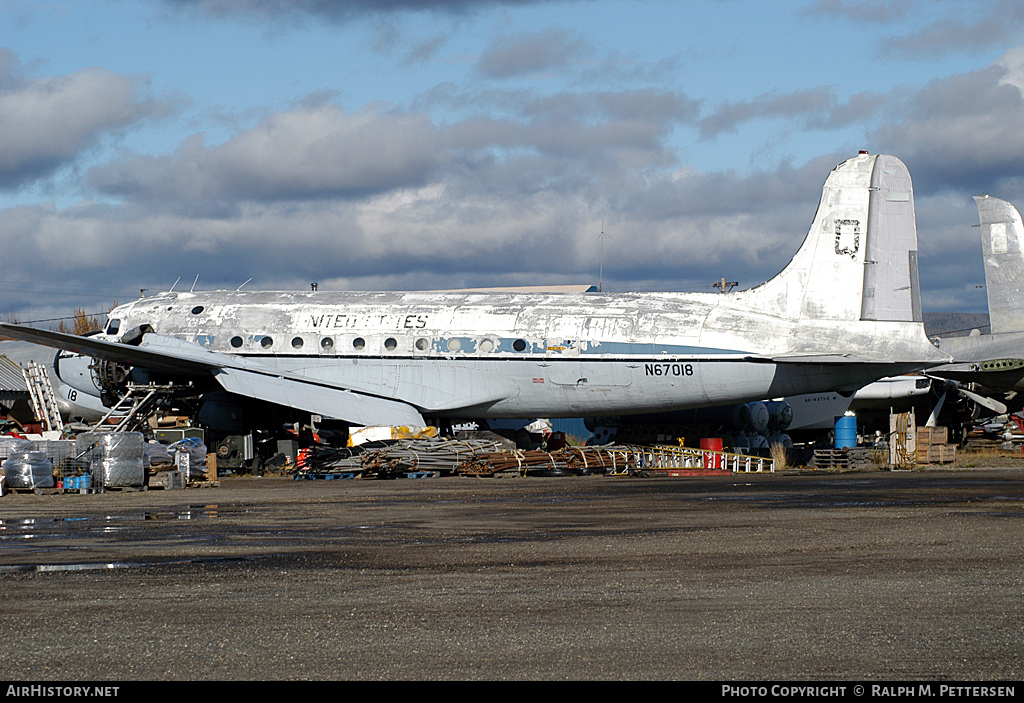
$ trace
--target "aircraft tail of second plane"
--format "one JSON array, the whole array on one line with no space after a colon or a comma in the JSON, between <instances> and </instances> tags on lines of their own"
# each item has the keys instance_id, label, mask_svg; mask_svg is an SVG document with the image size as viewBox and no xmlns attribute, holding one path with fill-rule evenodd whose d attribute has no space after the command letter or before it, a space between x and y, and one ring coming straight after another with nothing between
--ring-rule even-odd
<instances>
[{"instance_id":1,"label":"aircraft tail of second plane","mask_svg":"<svg viewBox=\"0 0 1024 703\"><path fill-rule=\"evenodd\" d=\"M1021 216L1015 207L1006 201L986 195L975 197L979 214L991 330L992 334L1024 332L1024 253L1021 246L1021 240L1024 233Z\"/></svg>"}]
</instances>

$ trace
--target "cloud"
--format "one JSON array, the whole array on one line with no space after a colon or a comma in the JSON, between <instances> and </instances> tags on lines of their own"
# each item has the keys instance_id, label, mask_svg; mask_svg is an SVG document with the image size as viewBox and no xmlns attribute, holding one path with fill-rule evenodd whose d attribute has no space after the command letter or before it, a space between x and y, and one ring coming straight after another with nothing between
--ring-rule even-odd
<instances>
[{"instance_id":1,"label":"cloud","mask_svg":"<svg viewBox=\"0 0 1024 703\"><path fill-rule=\"evenodd\" d=\"M880 59L930 60L956 53L982 53L1022 38L1021 27L1024 16L1024 7L1016 0L1001 0L995 3L976 0L843 0L818 0L803 10L801 14L823 20L840 17L857 24L889 25L898 30L913 26L913 31L890 34L875 41L876 54Z\"/></svg>"},{"instance_id":2,"label":"cloud","mask_svg":"<svg viewBox=\"0 0 1024 703\"><path fill-rule=\"evenodd\" d=\"M367 16L423 11L450 14L460 14L500 6L524 6L550 3L555 0L346 0L342 1L322 0L161 0L164 4L176 9L185 9L216 17L248 19L262 21L276 20L284 17L301 18L308 17L334 23L341 23Z\"/></svg>"},{"instance_id":3,"label":"cloud","mask_svg":"<svg viewBox=\"0 0 1024 703\"><path fill-rule=\"evenodd\" d=\"M477 72L483 77L502 79L540 73L565 68L577 62L583 54L589 50L589 44L566 30L551 27L538 32L524 32L499 38L479 58L476 65Z\"/></svg>"},{"instance_id":4,"label":"cloud","mask_svg":"<svg viewBox=\"0 0 1024 703\"><path fill-rule=\"evenodd\" d=\"M336 281L357 289L385 280L423 287L488 284L497 276L534 284L588 276L597 256L591 241L602 214L612 222L619 207L638 219L620 223L623 251L619 259L631 275L642 269L652 250L640 255L627 243L639 235L677 262L691 261L679 250L682 241L644 213L641 202L652 178L672 190L674 155L665 143L675 126L696 116L697 104L684 95L654 90L582 92L545 97L519 91L506 117L476 116L446 125L433 125L425 115L374 106L350 116L331 104L313 102L273 115L221 144L207 145L202 135L193 135L169 155L134 155L90 170L89 181L99 192L121 198L122 205L87 204L68 210L39 206L8 213L8 226L23 231L27 251L59 268L76 264L78 273L110 267L145 272L147 259L160 259L168 269L199 267L205 282L244 280L259 271L254 287L292 287L296 281ZM75 245L56 250L38 243L55 242L76 231ZM507 96L502 92L476 96L482 106ZM434 100L461 100L459 95L441 90ZM759 247L742 246L748 254Z\"/></svg>"},{"instance_id":5,"label":"cloud","mask_svg":"<svg viewBox=\"0 0 1024 703\"><path fill-rule=\"evenodd\" d=\"M49 175L61 167L72 162L83 152L98 144L102 139L155 115L163 114L170 108L167 104L143 97L144 85L141 79L98 68L85 68L68 75L29 79L18 77L18 62L10 51L0 50L0 188L13 189Z\"/></svg>"},{"instance_id":6,"label":"cloud","mask_svg":"<svg viewBox=\"0 0 1024 703\"><path fill-rule=\"evenodd\" d=\"M910 165L916 184L927 189L952 188L980 193L997 188L1004 179L1024 176L1024 131L1019 127L1024 121L1024 99L1020 89L1010 79L1013 73L1004 62L997 62L984 69L931 81L919 91L905 98L896 115L869 135L874 148L898 154Z\"/></svg>"},{"instance_id":7,"label":"cloud","mask_svg":"<svg viewBox=\"0 0 1024 703\"><path fill-rule=\"evenodd\" d=\"M909 1L897 2L890 0L818 0L809 7L802 10L805 15L825 18L837 16L856 22L864 22L884 24L895 22L903 19L917 10L918 3Z\"/></svg>"},{"instance_id":8,"label":"cloud","mask_svg":"<svg viewBox=\"0 0 1024 703\"><path fill-rule=\"evenodd\" d=\"M478 116L439 127L422 115L375 107L350 115L329 104L307 104L274 115L219 145L208 145L196 134L165 156L132 156L90 170L89 181L99 192L120 198L119 204L85 202L67 209L48 204L0 210L0 224L13 250L7 265L102 281L115 269L131 284L152 288L198 273L207 285L235 285L255 274L252 287L304 287L310 279L358 288L390 283L429 288L491 284L496 280L522 283L591 282L599 264L596 240L602 218L611 237L606 246L605 282L608 289L704 287L708 265L752 285L777 272L803 239L823 180L836 160L748 175L681 170L666 140L678 124L695 118L699 106L683 94L653 90L583 92L540 97L522 93L511 115L500 118Z\"/></svg>"},{"instance_id":9,"label":"cloud","mask_svg":"<svg viewBox=\"0 0 1024 703\"><path fill-rule=\"evenodd\" d=\"M423 116L372 108L351 116L330 104L310 104L270 116L254 128L240 133L222 144L207 147L201 134L192 135L170 156L136 156L90 170L90 184L103 193L152 202L261 201L334 197L351 198L422 183L441 158L437 129Z\"/></svg>"},{"instance_id":10,"label":"cloud","mask_svg":"<svg viewBox=\"0 0 1024 703\"><path fill-rule=\"evenodd\" d=\"M1015 0L1003 0L997 3L951 3L946 5L947 16L931 22L922 28L909 34L892 36L881 40L879 44L879 56L886 58L897 56L904 59L929 59L944 56L954 52L978 53L991 50L995 46L1003 45L1015 37L1021 38L1021 24L1024 19L1024 6ZM929 6L930 16L934 17L936 8Z\"/></svg>"},{"instance_id":11,"label":"cloud","mask_svg":"<svg viewBox=\"0 0 1024 703\"><path fill-rule=\"evenodd\" d=\"M949 265L948 252L961 261L974 257L969 196L964 184L1024 187L1024 138L1013 131L1021 121L1024 49L984 69L882 94L865 92L842 99L828 86L724 103L702 117L702 103L679 91L662 89L576 90L545 94L537 90L439 84L404 109L376 103L352 114L328 102L337 96L316 95L290 109L273 114L218 144L197 133L162 155L123 154L87 172L87 184L112 202L83 202L75 206L27 205L0 210L0 226L10 243L10 266L68 279L105 282L115 270L128 286L155 288L200 274L201 287L234 287L254 275L250 288L304 289L313 279L328 288L443 288L484 285L595 282L598 265L601 220L607 233L604 272L606 290L700 290L721 276L751 287L780 271L803 241L829 170L853 152L837 150L798 164L784 161L751 172L701 171L683 163L675 138L680 127L694 126L711 137L755 120L776 119L820 129L860 123L871 124L871 151L886 151L904 158L916 180L925 304L978 298L968 287L976 271Z\"/></svg>"},{"instance_id":12,"label":"cloud","mask_svg":"<svg viewBox=\"0 0 1024 703\"><path fill-rule=\"evenodd\" d=\"M605 289L704 289L710 270L753 286L779 271L803 240L824 178L841 157L826 156L809 164L744 175L732 172L704 173L681 167L669 139L678 126L695 123L701 104L682 93L655 89L581 91L542 95L530 90L462 90L444 84L423 97L422 103L472 105L472 117L435 125L426 114L373 105L352 115L317 98L270 116L219 144L210 144L196 133L166 155L129 154L88 171L88 182L97 192L120 199L117 204L84 202L74 207L26 206L0 211L0 223L18 252L11 265L100 281L117 269L130 285L153 288L199 273L206 286L227 287L256 276L250 288L304 288L311 280L353 288L477 286L509 281L524 284L594 281L599 263L597 237L602 219L611 238L606 242ZM165 282L152 280L156 260Z\"/></svg>"},{"instance_id":13,"label":"cloud","mask_svg":"<svg viewBox=\"0 0 1024 703\"><path fill-rule=\"evenodd\" d=\"M812 88L785 93L774 90L751 99L722 103L710 114L700 120L699 126L702 139L711 139L724 132L736 132L740 124L754 120L782 118L790 120L801 119L807 128L832 128L869 119L884 105L885 96L876 93L864 92L852 96L844 103L840 103L833 87L819 86Z\"/></svg>"},{"instance_id":14,"label":"cloud","mask_svg":"<svg viewBox=\"0 0 1024 703\"><path fill-rule=\"evenodd\" d=\"M197 273L207 287L236 286L251 275L256 288L304 288L309 281L334 282L353 288L373 288L385 281L409 287L429 288L492 284L496 281L528 283L593 282L599 262L597 236L602 218L610 238L605 244L605 283L608 290L704 288L712 271L753 286L779 271L803 240L823 181L836 159L756 175L664 171L646 178L629 168L618 174L585 174L586 170L537 168L534 156L526 155L501 161L481 159L470 167L455 161L428 184L394 189L354 199L334 198L239 203L231 212L213 214L173 208L156 209L141 200L119 204L83 203L67 209L46 204L0 210L0 224L10 240L9 266L24 270L49 270L53 276L105 281L116 270L126 286L162 287L180 275L191 278ZM514 180L529 185L509 187ZM539 174L548 180L530 181Z\"/></svg>"},{"instance_id":15,"label":"cloud","mask_svg":"<svg viewBox=\"0 0 1024 703\"><path fill-rule=\"evenodd\" d=\"M440 32L416 43L406 54L403 60L403 64L407 66L427 62L441 50L450 38L448 34Z\"/></svg>"},{"instance_id":16,"label":"cloud","mask_svg":"<svg viewBox=\"0 0 1024 703\"><path fill-rule=\"evenodd\" d=\"M666 139L678 125L695 119L699 105L682 94L646 89L623 91L601 91L539 96L526 92L490 92L463 99L463 93L434 90L432 103L476 101L482 108L499 102L510 114L490 117L483 108L470 118L441 126L433 124L425 113L407 112L376 104L350 116L332 104L311 100L291 110L277 113L221 144L208 145L201 133L184 140L173 153L162 155L130 155L89 170L88 183L99 192L135 203L205 215L234 212L240 203L337 198L351 200L439 183L460 190L462 177L478 178L480 169L490 169L491 187L520 191L583 188L593 183L675 163Z\"/></svg>"}]
</instances>

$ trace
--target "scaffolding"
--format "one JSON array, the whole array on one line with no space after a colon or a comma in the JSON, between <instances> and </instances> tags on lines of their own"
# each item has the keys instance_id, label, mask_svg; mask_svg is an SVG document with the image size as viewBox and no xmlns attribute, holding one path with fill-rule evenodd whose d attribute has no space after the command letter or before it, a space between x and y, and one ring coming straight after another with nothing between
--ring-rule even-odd
<instances>
[{"instance_id":1,"label":"scaffolding","mask_svg":"<svg viewBox=\"0 0 1024 703\"><path fill-rule=\"evenodd\" d=\"M45 369L34 361L29 361L22 370L35 415L45 431L63 432L64 425L53 388Z\"/></svg>"},{"instance_id":2,"label":"scaffolding","mask_svg":"<svg viewBox=\"0 0 1024 703\"><path fill-rule=\"evenodd\" d=\"M105 416L92 427L93 432L129 432L134 431L144 424L147 419L162 401L179 391L181 386L149 384L134 384L130 383L126 394L109 410Z\"/></svg>"}]
</instances>

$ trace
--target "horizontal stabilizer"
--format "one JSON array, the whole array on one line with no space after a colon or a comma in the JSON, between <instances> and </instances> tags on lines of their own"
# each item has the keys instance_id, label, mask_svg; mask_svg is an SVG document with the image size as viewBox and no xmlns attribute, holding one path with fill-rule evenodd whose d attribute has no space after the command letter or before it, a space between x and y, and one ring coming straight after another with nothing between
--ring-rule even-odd
<instances>
[{"instance_id":1,"label":"horizontal stabilizer","mask_svg":"<svg viewBox=\"0 0 1024 703\"><path fill-rule=\"evenodd\" d=\"M999 334L941 338L937 340L940 351L950 355L954 363L969 362L981 362L1004 358L1020 358L1024 345L1024 333L1016 332L1005 332Z\"/></svg>"}]
</instances>

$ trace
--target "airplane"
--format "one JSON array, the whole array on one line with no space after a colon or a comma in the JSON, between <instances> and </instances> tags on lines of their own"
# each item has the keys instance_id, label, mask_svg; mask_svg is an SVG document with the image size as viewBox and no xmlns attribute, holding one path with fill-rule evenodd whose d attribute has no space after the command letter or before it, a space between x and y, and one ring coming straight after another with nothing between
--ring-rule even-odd
<instances>
[{"instance_id":1,"label":"airplane","mask_svg":"<svg viewBox=\"0 0 1024 703\"><path fill-rule=\"evenodd\" d=\"M66 354L61 351L56 352L50 347L13 340L0 340L0 354L23 368L30 362L35 363L45 370L53 390L58 410L65 422L96 423L108 412L98 396L90 393L83 393L63 379L60 374L60 358Z\"/></svg>"},{"instance_id":2,"label":"airplane","mask_svg":"<svg viewBox=\"0 0 1024 703\"><path fill-rule=\"evenodd\" d=\"M103 333L83 337L1 323L2 334L94 358L90 379L82 369L80 390L96 395L121 396L127 381L190 383L197 393L215 391L362 425L425 425L426 419L566 417L663 412L831 390L850 393L877 379L952 361L928 341L922 323L912 182L906 166L894 156L862 153L837 165L828 176L808 234L787 267L768 282L747 290L724 293L681 293L296 292L165 292L112 309Z\"/></svg>"}]
</instances>

